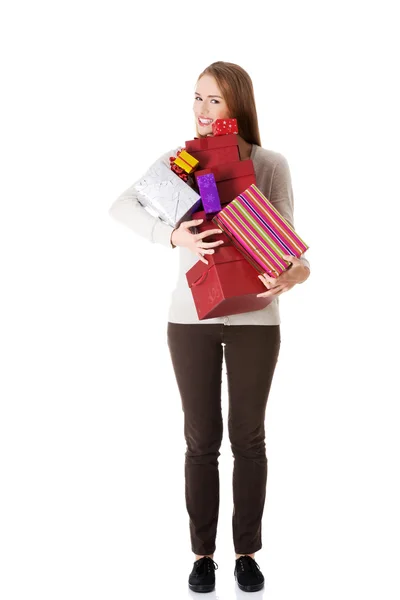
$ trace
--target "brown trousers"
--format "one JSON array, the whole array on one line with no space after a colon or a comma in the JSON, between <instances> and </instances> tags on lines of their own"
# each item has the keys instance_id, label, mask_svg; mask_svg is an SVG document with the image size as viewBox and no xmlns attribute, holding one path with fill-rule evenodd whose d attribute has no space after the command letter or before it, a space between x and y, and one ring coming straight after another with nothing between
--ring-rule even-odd
<instances>
[{"instance_id":1,"label":"brown trousers","mask_svg":"<svg viewBox=\"0 0 400 600\"><path fill-rule=\"evenodd\" d=\"M219 505L219 480L218 461L223 432L221 393L223 354L225 357L229 402L228 427L230 442L234 458L233 475L233 508L232 525L234 546L236 554L251 554L262 548L261 525L266 493L267 465L264 422L267 400L280 349L280 326L205 324L178 324L169 322L167 329L168 344L184 413L184 433L187 447L185 455L185 495L189 521L192 550L197 555L213 554L215 550Z\"/></svg>"}]
</instances>

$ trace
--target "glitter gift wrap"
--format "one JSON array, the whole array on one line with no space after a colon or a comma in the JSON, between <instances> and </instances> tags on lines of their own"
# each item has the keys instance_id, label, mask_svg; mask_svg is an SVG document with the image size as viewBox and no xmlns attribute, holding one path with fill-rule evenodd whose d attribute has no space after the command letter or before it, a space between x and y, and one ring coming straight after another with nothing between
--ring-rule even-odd
<instances>
[{"instance_id":1,"label":"glitter gift wrap","mask_svg":"<svg viewBox=\"0 0 400 600\"><path fill-rule=\"evenodd\" d=\"M174 161L174 163L183 169L187 174L192 173L196 169L199 164L199 161L184 150L181 150L178 154Z\"/></svg>"},{"instance_id":2,"label":"glitter gift wrap","mask_svg":"<svg viewBox=\"0 0 400 600\"><path fill-rule=\"evenodd\" d=\"M204 211L210 217L221 210L221 205L218 191L214 175L211 170L202 170L200 176L196 178L197 183Z\"/></svg>"},{"instance_id":3,"label":"glitter gift wrap","mask_svg":"<svg viewBox=\"0 0 400 600\"><path fill-rule=\"evenodd\" d=\"M212 123L212 127L213 135L217 136L229 134L238 134L238 130L237 121L234 117L230 119L217 119Z\"/></svg>"},{"instance_id":4,"label":"glitter gift wrap","mask_svg":"<svg viewBox=\"0 0 400 600\"><path fill-rule=\"evenodd\" d=\"M247 159L242 161L239 160L223 164L216 165L210 168L215 178L216 183L221 205L227 204L233 200L241 193L253 184L256 184L254 165L252 159ZM197 183L199 178L204 173L208 173L209 169L203 169L195 172L194 175Z\"/></svg>"},{"instance_id":5,"label":"glitter gift wrap","mask_svg":"<svg viewBox=\"0 0 400 600\"><path fill-rule=\"evenodd\" d=\"M232 134L220 136L210 136L202 138L197 138L185 142L185 150L191 154L195 158L199 160L199 169L205 169L221 163L239 161L239 152L237 135Z\"/></svg>"},{"instance_id":6,"label":"glitter gift wrap","mask_svg":"<svg viewBox=\"0 0 400 600\"><path fill-rule=\"evenodd\" d=\"M193 213L191 219L195 220L199 219L203 219L203 222L199 225L190 229L193 230L193 233L201 233L205 231L213 230L218 229L222 231L220 227L215 224L212 220L207 219L206 211L198 211ZM208 243L209 242L213 242L221 240L226 244L231 245L231 238L225 233L218 234L212 234L206 237L204 241Z\"/></svg>"},{"instance_id":7,"label":"glitter gift wrap","mask_svg":"<svg viewBox=\"0 0 400 600\"><path fill-rule=\"evenodd\" d=\"M216 250L214 254L206 255L208 265L199 260L186 274L188 284L191 290L199 320L254 311L264 308L273 301L273 297L257 298L257 294L265 292L266 288L259 279L252 267L238 250L233 246L222 246Z\"/></svg>"},{"instance_id":8,"label":"glitter gift wrap","mask_svg":"<svg viewBox=\"0 0 400 600\"><path fill-rule=\"evenodd\" d=\"M138 199L141 204L155 212L163 221L172 226L175 227L185 220L191 217L192 212L197 210L201 205L201 200L199 194L186 183L161 160L157 160L148 170L145 175L136 182L134 186L138 193Z\"/></svg>"},{"instance_id":9,"label":"glitter gift wrap","mask_svg":"<svg viewBox=\"0 0 400 600\"><path fill-rule=\"evenodd\" d=\"M213 222L226 232L236 247L247 259L254 268L261 273L266 273L272 277L276 277L289 268L291 263L281 257L287 253L298 258L309 248L291 226L255 185L251 185L213 218Z\"/></svg>"}]
</instances>

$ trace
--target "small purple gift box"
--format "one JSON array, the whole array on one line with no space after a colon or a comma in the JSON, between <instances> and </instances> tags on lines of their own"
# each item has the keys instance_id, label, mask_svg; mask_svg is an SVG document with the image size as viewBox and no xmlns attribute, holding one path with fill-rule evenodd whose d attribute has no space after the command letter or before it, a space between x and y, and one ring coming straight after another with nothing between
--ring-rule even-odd
<instances>
[{"instance_id":1,"label":"small purple gift box","mask_svg":"<svg viewBox=\"0 0 400 600\"><path fill-rule=\"evenodd\" d=\"M218 191L214 175L211 170L207 169L202 170L200 175L195 174L196 180L199 188L202 204L208 220L221 210L221 205Z\"/></svg>"}]
</instances>

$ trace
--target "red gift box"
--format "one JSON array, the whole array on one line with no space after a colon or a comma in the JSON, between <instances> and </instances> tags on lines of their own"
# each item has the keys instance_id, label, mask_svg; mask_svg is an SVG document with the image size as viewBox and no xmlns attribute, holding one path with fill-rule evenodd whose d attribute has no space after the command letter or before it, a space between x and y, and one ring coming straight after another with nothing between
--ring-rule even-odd
<instances>
[{"instance_id":1,"label":"red gift box","mask_svg":"<svg viewBox=\"0 0 400 600\"><path fill-rule=\"evenodd\" d=\"M222 246L216 250L214 254L206 255L208 265L199 260L186 274L187 279L194 300L199 320L248 312L263 309L273 301L273 296L258 299L257 294L268 291L258 277L253 268L236 248L232 246Z\"/></svg>"},{"instance_id":2,"label":"red gift box","mask_svg":"<svg viewBox=\"0 0 400 600\"><path fill-rule=\"evenodd\" d=\"M212 123L212 127L213 135L217 136L221 135L232 134L238 134L238 130L237 121L234 117L229 119L217 119Z\"/></svg>"},{"instance_id":3,"label":"red gift box","mask_svg":"<svg viewBox=\"0 0 400 600\"><path fill-rule=\"evenodd\" d=\"M252 159L248 159L241 161L236 161L224 164L215 165L210 169L204 169L194 172L197 183L197 176L211 172L213 173L216 181L217 189L219 194L221 205L227 204L236 198L240 194L253 184L256 184L256 180L254 166Z\"/></svg>"},{"instance_id":4,"label":"red gift box","mask_svg":"<svg viewBox=\"0 0 400 600\"><path fill-rule=\"evenodd\" d=\"M262 269L258 263L254 260L241 244L240 241L235 238L226 226L225 226L214 217L212 220L212 222L215 226L223 231L224 238L224 242L228 245L233 245L246 259L253 267L258 273L263 274L265 273L265 269ZM274 274L271 273L270 276L274 278ZM198 215L199 213L193 213ZM213 239L209 241L214 241Z\"/></svg>"},{"instance_id":5,"label":"red gift box","mask_svg":"<svg viewBox=\"0 0 400 600\"><path fill-rule=\"evenodd\" d=\"M229 162L238 161L240 157L239 156L238 142L236 134L230 134L217 137L210 136L203 138L197 138L185 142L185 150L199 161L198 169L205 169L217 164Z\"/></svg>"},{"instance_id":6,"label":"red gift box","mask_svg":"<svg viewBox=\"0 0 400 600\"><path fill-rule=\"evenodd\" d=\"M192 214L191 217L192 220L203 219L204 222L192 229L198 230L194 233L199 233L203 232L207 230L211 230L218 229L222 231L220 227L211 220L207 219L207 214L203 211L197 211ZM232 244L229 234L224 233L218 234L213 234L209 236L204 239L205 242L214 242L219 240L223 240L225 244ZM210 255L206 255L206 259L207 257Z\"/></svg>"}]
</instances>

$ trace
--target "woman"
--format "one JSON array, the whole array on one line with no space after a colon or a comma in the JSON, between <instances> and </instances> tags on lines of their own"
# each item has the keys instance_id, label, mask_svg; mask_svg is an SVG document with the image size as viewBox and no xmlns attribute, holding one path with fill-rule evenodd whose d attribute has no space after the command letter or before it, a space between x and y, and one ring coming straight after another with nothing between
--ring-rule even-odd
<instances>
[{"instance_id":1,"label":"woman","mask_svg":"<svg viewBox=\"0 0 400 600\"><path fill-rule=\"evenodd\" d=\"M132 186L115 201L109 211L112 216L152 242L161 243L171 248L179 247L180 268L169 311L167 331L168 344L184 413L184 431L187 447L185 457L185 494L190 523L191 544L195 559L188 586L198 592L213 591L215 584L215 569L219 566L213 561L219 508L219 483L218 460L223 431L221 408L221 388L223 355L226 363L229 399L228 431L234 457L233 476L233 540L236 553L234 575L241 590L256 591L264 586L264 578L253 556L262 547L261 529L266 490L267 472L264 423L267 400L280 348L279 295L309 278L309 262L304 258L289 257L293 266L274 280L266 275L260 277L267 290L261 295L272 296L275 300L262 310L199 321L185 274L199 259L207 263L206 255L213 254L222 241L207 242L206 238L218 229L195 235L190 228L200 223L193 220L185 222L175 229L151 216L140 204ZM235 64L219 61L212 64L201 73L196 83L193 108L198 139L212 134L212 124L217 118L237 118L240 160L253 159L257 186L293 227L293 195L288 162L282 154L262 148L260 137L252 82L247 72ZM179 146L160 157L169 165L169 158L183 147Z\"/></svg>"}]
</instances>

